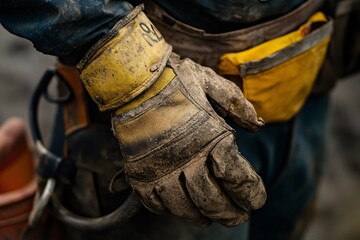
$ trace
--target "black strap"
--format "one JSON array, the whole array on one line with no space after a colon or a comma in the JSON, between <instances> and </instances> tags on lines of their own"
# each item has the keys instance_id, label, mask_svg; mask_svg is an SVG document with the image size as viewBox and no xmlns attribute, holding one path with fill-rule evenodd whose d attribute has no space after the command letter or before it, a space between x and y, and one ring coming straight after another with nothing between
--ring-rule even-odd
<instances>
[{"instance_id":1,"label":"black strap","mask_svg":"<svg viewBox=\"0 0 360 240\"><path fill-rule=\"evenodd\" d=\"M38 114L38 107L42 96L49 102L57 104L61 104L71 100L72 95L72 91L68 86L66 89L66 94L63 96L53 96L48 93L48 87L54 77L58 75L54 69L49 69L44 74L35 90L31 99L29 116L31 133L35 143L35 146L40 154L39 159L39 163L37 169L37 174L42 177L47 179L50 178L54 178L61 181L65 183L70 183L74 178L76 171L76 167L74 161L70 161L59 156L52 152L46 148L42 141L42 137L41 132L39 127ZM65 86L67 86L66 82L62 80L61 76L57 79Z\"/></svg>"}]
</instances>

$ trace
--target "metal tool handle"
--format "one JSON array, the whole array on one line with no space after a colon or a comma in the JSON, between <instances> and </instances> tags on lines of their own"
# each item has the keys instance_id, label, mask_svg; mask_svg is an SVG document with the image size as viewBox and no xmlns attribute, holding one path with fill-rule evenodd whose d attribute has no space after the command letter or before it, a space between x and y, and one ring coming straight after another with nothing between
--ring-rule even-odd
<instances>
[{"instance_id":1,"label":"metal tool handle","mask_svg":"<svg viewBox=\"0 0 360 240\"><path fill-rule=\"evenodd\" d=\"M93 218L89 218L80 216L73 213L63 206L56 195L57 194L53 194L51 207L50 209L52 214L60 221L65 224L81 230L92 231L99 231L109 229L125 223L129 221L141 208L142 204L139 199L133 191L130 194L123 204L122 204L115 210L109 214L101 217Z\"/></svg>"},{"instance_id":2,"label":"metal tool handle","mask_svg":"<svg viewBox=\"0 0 360 240\"><path fill-rule=\"evenodd\" d=\"M64 80L63 83L67 89L66 95L62 97L55 97L48 94L48 87L53 77L57 75L56 70L52 69L48 69L44 74L32 97L30 105L30 114L29 114L31 134L34 141L37 153L45 160L45 164L50 165L45 168L50 170L53 173L50 173L43 191L41 193L38 188L37 196L35 197L34 206L29 218L29 226L34 227L39 221L49 203L51 202L50 211L54 216L62 222L75 228L85 230L92 230L96 231L108 229L120 224L124 224L136 214L141 209L142 205L139 199L134 192L130 194L123 204L111 213L102 217L90 218L79 216L67 209L63 206L55 193L55 189L57 181L55 175L56 169L64 158L58 156L47 149L42 142L41 133L38 124L38 118L37 116L39 103L42 95L48 101L52 103L61 104L71 99L72 95L72 91Z\"/></svg>"}]
</instances>

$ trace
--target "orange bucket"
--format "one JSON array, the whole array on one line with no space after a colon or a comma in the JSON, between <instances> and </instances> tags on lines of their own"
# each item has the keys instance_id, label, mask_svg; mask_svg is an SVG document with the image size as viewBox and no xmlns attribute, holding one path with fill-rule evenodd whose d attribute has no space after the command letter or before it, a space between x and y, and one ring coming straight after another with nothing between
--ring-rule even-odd
<instances>
[{"instance_id":1,"label":"orange bucket","mask_svg":"<svg viewBox=\"0 0 360 240\"><path fill-rule=\"evenodd\" d=\"M37 181L33 180L23 187L17 190L2 194L0 194L0 240L18 240L23 229L27 223L28 217L32 208L33 204L33 200L36 190L36 182Z\"/></svg>"},{"instance_id":2,"label":"orange bucket","mask_svg":"<svg viewBox=\"0 0 360 240\"><path fill-rule=\"evenodd\" d=\"M36 190L36 184L34 170L34 161L27 141L25 125L21 119L17 118L9 118L0 128L0 240L14 240L19 238L20 234L26 223L33 204L33 200Z\"/></svg>"}]
</instances>

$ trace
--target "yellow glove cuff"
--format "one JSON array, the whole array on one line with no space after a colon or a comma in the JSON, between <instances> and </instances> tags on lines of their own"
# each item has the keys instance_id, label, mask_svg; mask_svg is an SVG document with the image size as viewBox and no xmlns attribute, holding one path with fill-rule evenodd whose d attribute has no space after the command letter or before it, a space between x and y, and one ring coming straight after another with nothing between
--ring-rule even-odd
<instances>
[{"instance_id":1,"label":"yellow glove cuff","mask_svg":"<svg viewBox=\"0 0 360 240\"><path fill-rule=\"evenodd\" d=\"M158 93L164 89L176 76L176 75L173 69L169 67L166 67L155 83L152 85L137 97L127 104L119 108L115 111L115 114L120 114L125 113L125 112L135 108L147 100L153 97Z\"/></svg>"},{"instance_id":2,"label":"yellow glove cuff","mask_svg":"<svg viewBox=\"0 0 360 240\"><path fill-rule=\"evenodd\" d=\"M101 111L117 108L129 102L151 86L157 79L164 69L172 49L170 45L166 43L162 36L142 11L143 7L139 6L118 22L112 30L91 49L83 60L78 64L78 68L81 72L80 76L86 89Z\"/></svg>"}]
</instances>

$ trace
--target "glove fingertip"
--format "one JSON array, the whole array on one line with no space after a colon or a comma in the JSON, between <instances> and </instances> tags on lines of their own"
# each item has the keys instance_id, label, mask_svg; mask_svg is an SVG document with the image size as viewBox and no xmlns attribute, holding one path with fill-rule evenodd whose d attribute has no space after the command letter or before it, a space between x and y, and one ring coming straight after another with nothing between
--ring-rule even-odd
<instances>
[{"instance_id":1,"label":"glove fingertip","mask_svg":"<svg viewBox=\"0 0 360 240\"><path fill-rule=\"evenodd\" d=\"M263 181L259 179L258 186L254 188L253 187L254 191L250 194L250 207L255 210L260 208L263 207L266 201L267 197L266 191L264 186L262 182Z\"/></svg>"}]
</instances>

